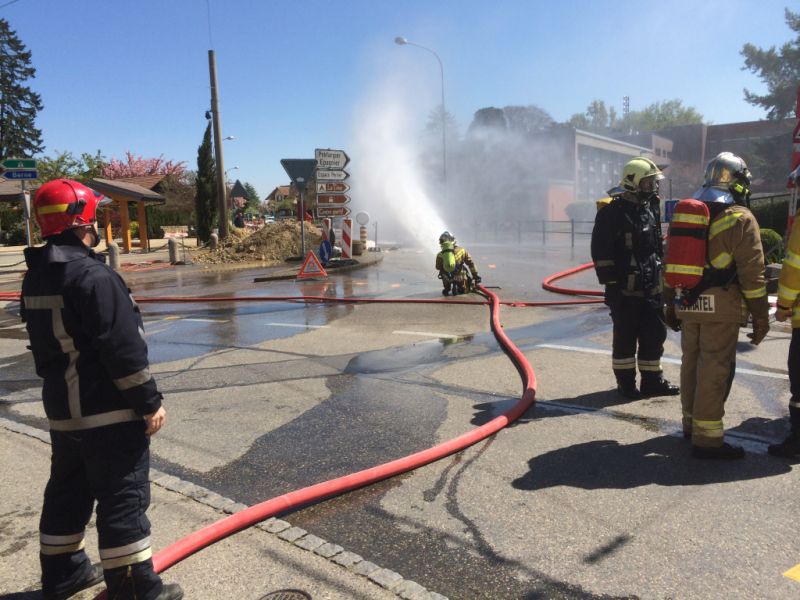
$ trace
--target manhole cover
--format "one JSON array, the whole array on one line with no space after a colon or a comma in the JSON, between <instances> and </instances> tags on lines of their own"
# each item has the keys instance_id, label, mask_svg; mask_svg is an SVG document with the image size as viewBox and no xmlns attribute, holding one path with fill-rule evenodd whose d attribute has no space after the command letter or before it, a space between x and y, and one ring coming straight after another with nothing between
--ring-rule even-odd
<instances>
[{"instance_id":1,"label":"manhole cover","mask_svg":"<svg viewBox=\"0 0 800 600\"><path fill-rule=\"evenodd\" d=\"M311 600L311 596L307 593L303 591L290 589L283 590L278 590L270 593L260 598L260 600Z\"/></svg>"}]
</instances>

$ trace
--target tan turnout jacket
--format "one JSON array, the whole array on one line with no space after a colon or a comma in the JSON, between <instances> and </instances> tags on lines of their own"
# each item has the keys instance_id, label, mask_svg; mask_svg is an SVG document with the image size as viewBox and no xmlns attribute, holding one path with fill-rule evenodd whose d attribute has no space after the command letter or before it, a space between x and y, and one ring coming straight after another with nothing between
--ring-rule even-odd
<instances>
[{"instance_id":1,"label":"tan turnout jacket","mask_svg":"<svg viewBox=\"0 0 800 600\"><path fill-rule=\"evenodd\" d=\"M748 208L735 205L724 210L712 220L709 226L708 247L708 264L721 269L736 265L737 278L729 285L709 288L702 293L694 306L688 309L678 306L676 311L679 319L694 322L737 322L743 325L747 322L748 311L744 299L753 299L766 296L764 268L764 257L758 223Z\"/></svg>"}]
</instances>

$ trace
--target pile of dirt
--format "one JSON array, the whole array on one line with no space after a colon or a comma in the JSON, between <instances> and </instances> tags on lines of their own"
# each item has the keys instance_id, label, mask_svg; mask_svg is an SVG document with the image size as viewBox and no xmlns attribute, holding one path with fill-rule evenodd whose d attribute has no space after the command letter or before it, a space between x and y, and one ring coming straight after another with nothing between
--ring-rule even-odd
<instances>
[{"instance_id":1,"label":"pile of dirt","mask_svg":"<svg viewBox=\"0 0 800 600\"><path fill-rule=\"evenodd\" d=\"M241 229L231 228L228 237L220 242L216 251L205 248L197 250L192 257L195 262L205 264L220 264L244 262L260 262L272 265L281 263L291 257L298 257L301 253L301 223L290 219L267 224L251 234ZM313 224L305 223L305 244L307 250L317 248L321 242L321 229Z\"/></svg>"}]
</instances>

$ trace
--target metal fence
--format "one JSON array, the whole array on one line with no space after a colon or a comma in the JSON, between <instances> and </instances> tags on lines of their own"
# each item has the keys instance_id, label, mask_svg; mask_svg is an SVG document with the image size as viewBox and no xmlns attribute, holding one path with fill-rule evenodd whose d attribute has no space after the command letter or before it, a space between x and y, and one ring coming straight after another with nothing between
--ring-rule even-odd
<instances>
[{"instance_id":1,"label":"metal fence","mask_svg":"<svg viewBox=\"0 0 800 600\"><path fill-rule=\"evenodd\" d=\"M568 238L572 247L579 236L590 236L595 221L585 221L563 220L559 221L543 220L521 220L513 223L491 223L472 226L470 241L475 242L508 242L512 241L520 244L538 241L543 244L554 238L563 240Z\"/></svg>"}]
</instances>

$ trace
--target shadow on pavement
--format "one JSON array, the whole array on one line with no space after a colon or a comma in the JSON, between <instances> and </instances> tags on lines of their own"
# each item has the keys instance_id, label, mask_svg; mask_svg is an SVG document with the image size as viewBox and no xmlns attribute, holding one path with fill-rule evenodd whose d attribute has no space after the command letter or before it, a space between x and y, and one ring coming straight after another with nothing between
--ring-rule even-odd
<instances>
[{"instance_id":1,"label":"shadow on pavement","mask_svg":"<svg viewBox=\"0 0 800 600\"><path fill-rule=\"evenodd\" d=\"M632 444L622 444L615 440L598 440L566 447L532 458L529 463L530 472L512 482L514 489L533 490L563 485L586 489L625 489L652 484L667 486L680 485L695 485L755 479L783 474L792 469L786 462L751 453L742 461L721 461L695 460L690 458L690 445L688 441L674 436L661 436Z\"/></svg>"}]
</instances>

